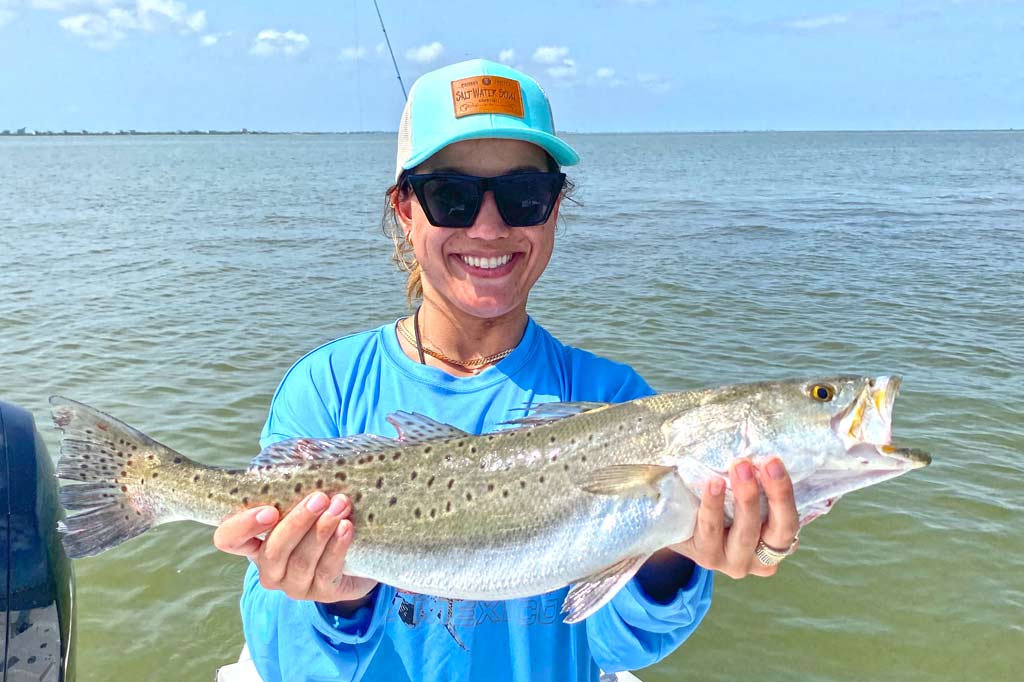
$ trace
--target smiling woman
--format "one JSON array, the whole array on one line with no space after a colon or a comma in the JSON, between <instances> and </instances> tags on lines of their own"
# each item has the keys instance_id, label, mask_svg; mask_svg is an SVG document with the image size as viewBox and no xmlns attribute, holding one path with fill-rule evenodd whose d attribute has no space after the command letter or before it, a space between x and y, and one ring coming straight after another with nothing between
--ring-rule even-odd
<instances>
[{"instance_id":1,"label":"smiling woman","mask_svg":"<svg viewBox=\"0 0 1024 682\"><path fill-rule=\"evenodd\" d=\"M560 167L578 163L577 153L555 134L549 101L534 79L506 66L477 59L427 73L412 86L400 126L395 183L387 192L386 223L395 242L395 261L409 272L407 292L415 313L366 332L339 339L308 353L291 368L275 394L260 442L265 447L292 438L332 438L362 434L393 435L394 412L413 412L469 434L492 433L522 415L523 406L557 402L622 402L654 393L632 368L562 344L528 316L527 304L532 288L545 271L555 245L555 225L568 183ZM760 476L772 512L763 527L758 501L761 489L750 461L740 461L729 474L736 507L731 530L724 530L724 486L720 478L707 486L693 539L660 550L624 571L617 564L603 570L626 586L582 622L564 622L558 611L569 589L500 602L451 601L398 589L346 571L345 557L361 525L369 535L375 521L370 498L393 486L392 475L380 476L365 494L311 494L284 516L274 506L249 509L223 521L214 536L217 548L252 559L242 599L243 624L255 666L264 680L597 680L600 670L617 671L650 665L670 653L697 627L710 605L713 568L734 576L771 575L793 545L798 523L790 482L778 457L765 461ZM443 471L415 469L401 480L422 482L429 501L442 500L457 482ZM441 523L452 506L415 508L417 523ZM493 491L494 485L459 498L460 505ZM474 446L465 456L487 462ZM405 502L395 493L385 509ZM393 540L397 552L404 547L400 532Z\"/></svg>"}]
</instances>

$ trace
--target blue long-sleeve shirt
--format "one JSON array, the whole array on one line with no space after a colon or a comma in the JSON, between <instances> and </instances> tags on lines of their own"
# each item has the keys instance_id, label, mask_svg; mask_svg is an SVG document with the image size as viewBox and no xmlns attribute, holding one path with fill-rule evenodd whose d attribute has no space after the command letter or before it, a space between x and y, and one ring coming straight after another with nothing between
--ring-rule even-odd
<instances>
[{"instance_id":1,"label":"blue long-sleeve shirt","mask_svg":"<svg viewBox=\"0 0 1024 682\"><path fill-rule=\"evenodd\" d=\"M560 611L567 588L529 598L494 602L451 601L379 585L371 602L347 619L328 614L320 603L290 600L283 592L263 589L253 565L247 572L241 606L245 633L254 662L265 682L309 680L419 681L424 680L515 682L597 680L598 670L617 671L648 666L670 653L696 628L711 604L711 573L696 566L689 582L667 603L656 603L633 578L608 604L580 624L564 625ZM517 349L497 365L473 377L457 377L410 360L402 353L392 324L331 342L307 354L290 369L275 395L261 439L262 446L293 437L334 437L363 433L395 436L385 417L394 411L418 412L471 433L484 433L501 427L502 422L522 416L523 405L559 401L618 402L652 394L652 390L631 368L562 344L531 320Z\"/></svg>"}]
</instances>

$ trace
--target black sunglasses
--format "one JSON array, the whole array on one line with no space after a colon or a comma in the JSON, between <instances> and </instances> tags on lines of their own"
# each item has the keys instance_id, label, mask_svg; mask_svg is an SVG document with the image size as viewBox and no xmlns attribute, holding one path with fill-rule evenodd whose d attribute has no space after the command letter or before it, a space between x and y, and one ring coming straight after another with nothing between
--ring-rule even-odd
<instances>
[{"instance_id":1,"label":"black sunglasses","mask_svg":"<svg viewBox=\"0 0 1024 682\"><path fill-rule=\"evenodd\" d=\"M447 173L407 174L403 180L412 188L429 222L434 226L452 228L466 228L473 225L482 205L485 191L493 191L498 210L505 223L511 227L537 226L547 222L566 179L565 173L536 171L512 173L491 178Z\"/></svg>"}]
</instances>

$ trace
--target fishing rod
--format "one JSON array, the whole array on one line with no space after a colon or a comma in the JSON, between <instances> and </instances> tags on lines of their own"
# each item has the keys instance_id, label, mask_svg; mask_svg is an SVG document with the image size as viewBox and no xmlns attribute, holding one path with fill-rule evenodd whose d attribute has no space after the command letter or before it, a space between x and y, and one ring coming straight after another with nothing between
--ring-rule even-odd
<instances>
[{"instance_id":1,"label":"fishing rod","mask_svg":"<svg viewBox=\"0 0 1024 682\"><path fill-rule=\"evenodd\" d=\"M407 100L408 96L391 46L379 8L377 0L372 0L375 7L388 50L390 55L396 72L397 78L403 93L403 98Z\"/></svg>"}]
</instances>

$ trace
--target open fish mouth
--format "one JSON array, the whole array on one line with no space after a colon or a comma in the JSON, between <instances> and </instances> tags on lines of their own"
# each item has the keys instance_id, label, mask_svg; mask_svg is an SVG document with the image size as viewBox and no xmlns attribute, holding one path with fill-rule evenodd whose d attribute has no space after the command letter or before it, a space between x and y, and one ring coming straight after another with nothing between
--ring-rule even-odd
<instances>
[{"instance_id":1,"label":"open fish mouth","mask_svg":"<svg viewBox=\"0 0 1024 682\"><path fill-rule=\"evenodd\" d=\"M875 377L868 380L856 398L848 407L833 418L832 426L848 453L861 457L863 465L878 464L882 470L922 468L931 462L930 456L921 450L897 447L892 444L893 408L903 380L897 375Z\"/></svg>"}]
</instances>

